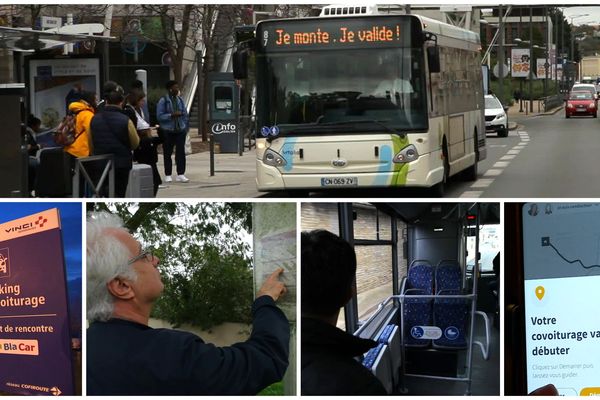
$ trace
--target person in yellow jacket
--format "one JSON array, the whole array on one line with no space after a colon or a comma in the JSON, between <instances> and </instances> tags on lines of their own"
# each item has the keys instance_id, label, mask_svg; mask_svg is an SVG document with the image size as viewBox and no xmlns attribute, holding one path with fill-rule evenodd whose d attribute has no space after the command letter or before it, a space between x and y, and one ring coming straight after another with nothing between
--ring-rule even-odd
<instances>
[{"instance_id":1,"label":"person in yellow jacket","mask_svg":"<svg viewBox=\"0 0 600 400\"><path fill-rule=\"evenodd\" d=\"M92 153L91 148L90 123L95 113L96 99L96 93L85 91L81 93L81 99L70 103L68 107L69 111L76 114L76 123L75 127L76 131L76 140L70 145L64 147L64 150L72 156L76 158L89 156Z\"/></svg>"}]
</instances>

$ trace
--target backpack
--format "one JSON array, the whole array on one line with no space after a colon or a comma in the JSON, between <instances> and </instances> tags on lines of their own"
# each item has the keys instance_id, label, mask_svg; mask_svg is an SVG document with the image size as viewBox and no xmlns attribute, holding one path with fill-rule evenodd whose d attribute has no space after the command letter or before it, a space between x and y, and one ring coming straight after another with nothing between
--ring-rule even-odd
<instances>
[{"instance_id":1,"label":"backpack","mask_svg":"<svg viewBox=\"0 0 600 400\"><path fill-rule=\"evenodd\" d=\"M77 113L68 113L57 127L54 132L54 140L57 145L62 146L68 146L74 143L76 140L83 132L77 133L76 130L76 121Z\"/></svg>"}]
</instances>

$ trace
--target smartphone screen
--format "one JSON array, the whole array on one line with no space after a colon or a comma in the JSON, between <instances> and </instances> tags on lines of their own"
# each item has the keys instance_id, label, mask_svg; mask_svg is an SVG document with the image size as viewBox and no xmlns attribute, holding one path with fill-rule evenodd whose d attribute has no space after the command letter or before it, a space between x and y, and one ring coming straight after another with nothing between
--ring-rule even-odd
<instances>
[{"instance_id":1,"label":"smartphone screen","mask_svg":"<svg viewBox=\"0 0 600 400\"><path fill-rule=\"evenodd\" d=\"M527 383L529 392L550 383L554 384L561 395L600 395L600 282L600 203L528 203L522 209L524 270Z\"/></svg>"}]
</instances>

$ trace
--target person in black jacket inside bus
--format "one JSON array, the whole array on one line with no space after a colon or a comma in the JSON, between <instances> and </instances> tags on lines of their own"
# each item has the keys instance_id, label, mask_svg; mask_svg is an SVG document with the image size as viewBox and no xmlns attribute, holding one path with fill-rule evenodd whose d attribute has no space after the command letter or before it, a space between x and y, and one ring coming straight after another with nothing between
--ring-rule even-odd
<instances>
[{"instance_id":1,"label":"person in black jacket inside bus","mask_svg":"<svg viewBox=\"0 0 600 400\"><path fill-rule=\"evenodd\" d=\"M301 287L302 295L301 312L302 316L301 329L301 395L385 395L386 392L381 382L366 368L355 359L377 345L374 341L353 336L336 327L339 311L352 298L354 289L353 282L356 270L356 256L354 250L346 241L325 230L302 232L301 241Z\"/></svg>"},{"instance_id":2,"label":"person in black jacket inside bus","mask_svg":"<svg viewBox=\"0 0 600 400\"><path fill-rule=\"evenodd\" d=\"M158 268L159 260L150 249L142 249L140 243L125 229L117 216L105 212L90 214L87 225L87 316L90 323L87 333L87 395L252 395L282 379L288 365L290 331L288 320L275 303L287 290L278 278L284 269L279 268L263 283L252 306L253 328L249 340L226 347L219 347L206 343L193 333L169 329L154 329L148 326L149 318L155 300L162 294L163 286Z\"/></svg>"}]
</instances>

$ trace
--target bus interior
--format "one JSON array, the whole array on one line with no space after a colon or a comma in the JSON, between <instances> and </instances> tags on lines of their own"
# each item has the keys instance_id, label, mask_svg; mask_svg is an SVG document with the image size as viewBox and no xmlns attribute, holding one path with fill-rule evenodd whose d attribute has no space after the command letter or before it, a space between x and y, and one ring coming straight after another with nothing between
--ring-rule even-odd
<instances>
[{"instance_id":1,"label":"bus interior","mask_svg":"<svg viewBox=\"0 0 600 400\"><path fill-rule=\"evenodd\" d=\"M500 395L499 292L500 208L498 203L302 203L302 230L327 229L343 238L353 246L357 255L356 294L345 307L338 321L338 327L357 336L374 340L379 343L358 361L373 372L391 395ZM496 256L498 265L493 267Z\"/></svg>"}]
</instances>

